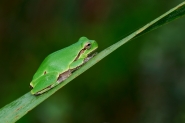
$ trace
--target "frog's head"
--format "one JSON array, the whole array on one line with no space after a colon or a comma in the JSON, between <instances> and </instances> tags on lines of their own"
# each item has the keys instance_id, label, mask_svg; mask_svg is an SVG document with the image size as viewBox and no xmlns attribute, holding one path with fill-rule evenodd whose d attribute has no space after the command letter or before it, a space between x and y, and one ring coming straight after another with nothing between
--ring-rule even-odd
<instances>
[{"instance_id":1,"label":"frog's head","mask_svg":"<svg viewBox=\"0 0 185 123\"><path fill-rule=\"evenodd\" d=\"M98 45L96 41L94 40L89 40L89 39L85 37L81 37L79 40L80 44L81 42L82 49L80 53L80 58L85 58L92 54L98 47Z\"/></svg>"}]
</instances>

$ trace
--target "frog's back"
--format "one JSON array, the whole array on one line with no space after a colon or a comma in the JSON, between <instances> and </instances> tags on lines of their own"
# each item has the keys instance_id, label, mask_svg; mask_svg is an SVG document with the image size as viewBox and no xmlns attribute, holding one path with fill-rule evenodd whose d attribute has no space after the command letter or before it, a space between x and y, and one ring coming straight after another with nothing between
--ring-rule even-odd
<instances>
[{"instance_id":1,"label":"frog's back","mask_svg":"<svg viewBox=\"0 0 185 123\"><path fill-rule=\"evenodd\" d=\"M78 53L79 52L75 52L78 51L79 47L81 45L74 45L74 44L70 46L63 49L57 51L47 56L41 64L36 73L34 74L33 79L33 80L38 78L43 75L48 73L49 72L58 72L59 74L64 72L65 71L69 69L69 65L74 61Z\"/></svg>"}]
</instances>

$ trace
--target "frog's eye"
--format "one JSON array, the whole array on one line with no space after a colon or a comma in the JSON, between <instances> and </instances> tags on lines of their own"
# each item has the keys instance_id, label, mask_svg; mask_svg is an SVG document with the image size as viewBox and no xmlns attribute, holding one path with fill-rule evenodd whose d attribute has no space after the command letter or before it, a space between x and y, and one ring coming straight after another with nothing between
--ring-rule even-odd
<instances>
[{"instance_id":1,"label":"frog's eye","mask_svg":"<svg viewBox=\"0 0 185 123\"><path fill-rule=\"evenodd\" d=\"M89 43L86 43L84 49L90 49L91 47L91 43L87 42Z\"/></svg>"}]
</instances>

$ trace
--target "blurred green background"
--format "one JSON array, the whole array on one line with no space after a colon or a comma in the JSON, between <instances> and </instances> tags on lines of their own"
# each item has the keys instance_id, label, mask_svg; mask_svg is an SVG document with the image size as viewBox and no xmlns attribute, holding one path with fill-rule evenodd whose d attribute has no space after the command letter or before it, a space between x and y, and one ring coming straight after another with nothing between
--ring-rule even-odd
<instances>
[{"instance_id":1,"label":"blurred green background","mask_svg":"<svg viewBox=\"0 0 185 123\"><path fill-rule=\"evenodd\" d=\"M114 52L67 85L38 106L18 121L18 123L100 123L185 123L185 31L185 18L182 18L129 42ZM0 74L1 81L0 92L0 107L6 105L29 91L30 91L29 84L33 75L44 58L49 54L55 51L70 45L77 41L82 36L86 36L97 41L99 45L99 52L118 41L145 24L149 22L170 9L184 0L177 0L165 1L157 0L29 0L25 1L21 0L12 1L8 0L2 0L0 3Z\"/></svg>"}]
</instances>

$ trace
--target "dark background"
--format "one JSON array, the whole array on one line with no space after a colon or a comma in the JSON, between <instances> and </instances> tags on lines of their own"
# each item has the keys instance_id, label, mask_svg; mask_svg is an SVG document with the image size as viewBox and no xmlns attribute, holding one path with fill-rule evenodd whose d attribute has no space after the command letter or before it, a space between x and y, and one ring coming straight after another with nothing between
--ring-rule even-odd
<instances>
[{"instance_id":1,"label":"dark background","mask_svg":"<svg viewBox=\"0 0 185 123\"><path fill-rule=\"evenodd\" d=\"M181 18L145 35L142 36L126 44L95 65L38 106L18 121L18 123L100 123L185 123L185 26L185 18ZM24 0L2 0L0 3L0 60L0 107L6 105L29 91L30 91L29 84L35 72L44 58L49 54L55 51L75 43L81 36L86 36L97 41L99 45L98 52L115 43L140 27L149 22L183 1L181 0L162 1L160 0Z\"/></svg>"}]
</instances>

